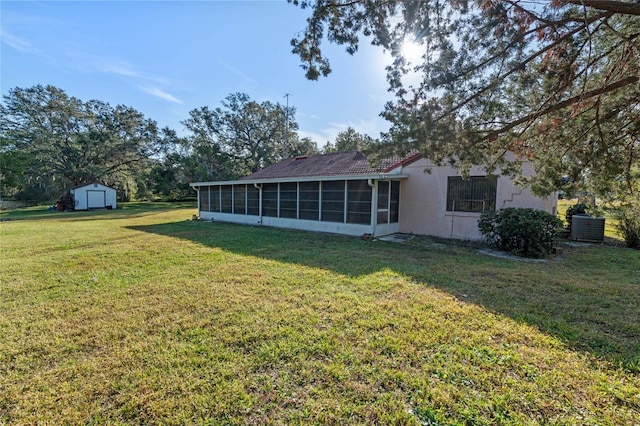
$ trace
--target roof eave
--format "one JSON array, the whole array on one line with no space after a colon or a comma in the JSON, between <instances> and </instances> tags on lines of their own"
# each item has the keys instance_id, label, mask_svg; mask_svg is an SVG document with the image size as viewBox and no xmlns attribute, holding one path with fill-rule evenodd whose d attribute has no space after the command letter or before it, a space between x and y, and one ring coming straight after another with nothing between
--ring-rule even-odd
<instances>
[{"instance_id":1,"label":"roof eave","mask_svg":"<svg viewBox=\"0 0 640 426\"><path fill-rule=\"evenodd\" d=\"M248 179L228 181L195 182L189 184L190 187L211 186L242 184L278 183L283 182L297 182L320 181L351 180L358 180L367 179L382 180L405 179L409 177L409 175L396 173L377 173L373 174L356 174L340 175L318 176L293 177L281 178L255 179Z\"/></svg>"}]
</instances>

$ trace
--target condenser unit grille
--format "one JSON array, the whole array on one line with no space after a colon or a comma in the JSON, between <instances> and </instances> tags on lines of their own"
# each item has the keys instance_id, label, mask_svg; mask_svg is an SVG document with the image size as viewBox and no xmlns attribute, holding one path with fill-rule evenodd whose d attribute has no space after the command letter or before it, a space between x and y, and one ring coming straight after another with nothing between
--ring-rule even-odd
<instances>
[{"instance_id":1,"label":"condenser unit grille","mask_svg":"<svg viewBox=\"0 0 640 426\"><path fill-rule=\"evenodd\" d=\"M601 217L594 217L583 215L575 215L572 217L571 228L571 239L576 241L599 242L603 242L604 240L605 218Z\"/></svg>"}]
</instances>

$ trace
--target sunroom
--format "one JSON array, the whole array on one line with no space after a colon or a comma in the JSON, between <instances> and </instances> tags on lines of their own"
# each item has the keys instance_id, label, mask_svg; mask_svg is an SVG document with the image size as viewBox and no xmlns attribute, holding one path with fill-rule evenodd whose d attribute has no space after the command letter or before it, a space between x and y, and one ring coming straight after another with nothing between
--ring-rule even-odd
<instances>
[{"instance_id":1,"label":"sunroom","mask_svg":"<svg viewBox=\"0 0 640 426\"><path fill-rule=\"evenodd\" d=\"M212 182L201 182L190 184L197 190L199 214L202 220L211 220L247 224L354 235L370 234L374 236L379 236L398 232L399 226L400 181L408 176L397 174L377 174L366 174L264 179L245 179L234 181Z\"/></svg>"}]
</instances>

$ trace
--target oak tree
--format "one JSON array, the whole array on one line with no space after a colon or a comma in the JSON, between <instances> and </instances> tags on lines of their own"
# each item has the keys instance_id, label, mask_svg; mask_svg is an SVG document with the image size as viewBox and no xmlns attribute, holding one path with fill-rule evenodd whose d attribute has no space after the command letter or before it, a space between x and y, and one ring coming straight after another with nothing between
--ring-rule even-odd
<instances>
[{"instance_id":1,"label":"oak tree","mask_svg":"<svg viewBox=\"0 0 640 426\"><path fill-rule=\"evenodd\" d=\"M191 133L190 137L195 154L208 155L211 159L216 158L216 163L223 157L228 157L234 163L224 165L231 167L225 172L226 178L236 178L249 174L284 158L311 153L316 150L315 145L307 140L300 140L297 134L298 126L295 120L295 108L283 106L269 101L259 102L252 100L246 93L232 93L221 102L222 106L212 109L206 106L190 111L190 117L182 123ZM222 176L214 176L219 180Z\"/></svg>"},{"instance_id":2,"label":"oak tree","mask_svg":"<svg viewBox=\"0 0 640 426\"><path fill-rule=\"evenodd\" d=\"M60 187L65 187L99 181L113 185L122 184L132 180L134 176L149 159L160 152L162 147L156 123L134 109L121 105L114 107L102 101L92 100L85 102L68 94L56 87L39 85L29 88L12 88L4 98L4 102L0 107L0 133L3 140L2 157L20 157L23 164L24 183L35 182L59 183Z\"/></svg>"}]
</instances>

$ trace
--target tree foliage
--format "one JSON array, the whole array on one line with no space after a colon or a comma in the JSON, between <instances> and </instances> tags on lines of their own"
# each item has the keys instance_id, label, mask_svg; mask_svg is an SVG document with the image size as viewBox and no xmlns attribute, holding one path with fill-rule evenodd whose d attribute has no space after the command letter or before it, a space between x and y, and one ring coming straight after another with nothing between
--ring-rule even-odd
<instances>
[{"instance_id":1,"label":"tree foliage","mask_svg":"<svg viewBox=\"0 0 640 426\"><path fill-rule=\"evenodd\" d=\"M191 133L190 140L199 165L204 166L203 160L213 168L207 172L208 176L217 179L230 179L247 175L284 158L315 152L317 148L309 139L299 140L297 133L298 126L295 120L295 108L287 107L267 101L260 103L252 100L246 93L232 93L221 102L222 106L212 109L206 106L190 111L190 117L182 123Z\"/></svg>"},{"instance_id":2,"label":"tree foliage","mask_svg":"<svg viewBox=\"0 0 640 426\"><path fill-rule=\"evenodd\" d=\"M86 102L68 95L60 88L38 85L30 88L13 88L4 97L4 102L0 107L0 131L2 139L1 153L4 164L19 159L20 177L13 175L13 179L22 179L13 183L17 190L38 186L58 189L65 187L99 181L117 186L131 179L150 158L161 151L162 145L156 123L132 108L121 105L113 107L104 102L93 100Z\"/></svg>"},{"instance_id":3,"label":"tree foliage","mask_svg":"<svg viewBox=\"0 0 640 426\"><path fill-rule=\"evenodd\" d=\"M293 52L301 58L307 78L314 80L331 72L331 67L321 48L322 39L346 46L347 52L355 54L363 37L393 54L393 63L387 67L389 86L396 96L394 101L387 104L383 114L391 123L390 131L384 135L385 147L390 151L418 150L438 164L447 162L464 170L473 164L485 164L489 170L500 165L504 172L518 173L522 159L530 161L537 173L527 179L539 194L562 188L570 193L580 187L587 187L601 195L617 197L636 193L640 153L640 3L628 1L574 0L532 1L516 0L453 0L391 1L357 0L346 2L330 0L309 1L288 0L299 6L312 9L305 32L292 41ZM419 44L422 57L412 62L402 54L407 43ZM515 159L508 152L517 154Z\"/></svg>"},{"instance_id":4,"label":"tree foliage","mask_svg":"<svg viewBox=\"0 0 640 426\"><path fill-rule=\"evenodd\" d=\"M338 134L334 142L329 142L325 145L324 150L325 153L334 153L354 151L362 152L373 146L375 142L373 138L365 134L361 134L351 127L348 128Z\"/></svg>"}]
</instances>

